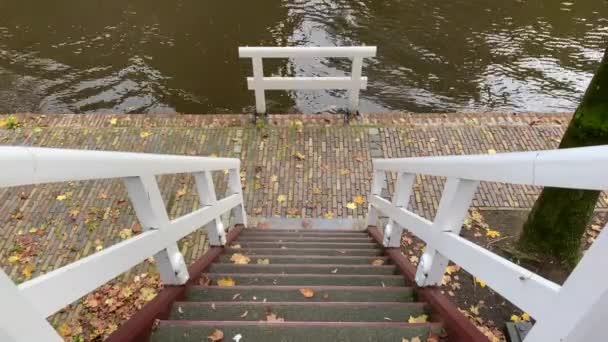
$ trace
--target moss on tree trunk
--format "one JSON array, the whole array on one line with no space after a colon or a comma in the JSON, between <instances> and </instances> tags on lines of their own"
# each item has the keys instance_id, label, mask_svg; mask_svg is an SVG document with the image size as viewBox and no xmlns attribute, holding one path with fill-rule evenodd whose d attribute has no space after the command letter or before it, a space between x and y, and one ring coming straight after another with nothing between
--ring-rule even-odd
<instances>
[{"instance_id":1,"label":"moss on tree trunk","mask_svg":"<svg viewBox=\"0 0 608 342\"><path fill-rule=\"evenodd\" d=\"M523 228L523 233L520 239L520 246L527 250L549 254L573 266L578 261L581 239L586 226L591 218L600 192L596 191L563 189L546 187L543 191L534 205ZM608 144L608 48L596 73L592 80L565 133L558 148L568 148Z\"/></svg>"}]
</instances>

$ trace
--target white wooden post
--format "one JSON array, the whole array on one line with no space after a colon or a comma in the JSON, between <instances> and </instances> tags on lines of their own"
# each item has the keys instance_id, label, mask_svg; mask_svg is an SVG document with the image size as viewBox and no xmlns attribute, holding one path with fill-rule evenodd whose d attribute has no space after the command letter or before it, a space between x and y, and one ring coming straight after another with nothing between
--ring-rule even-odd
<instances>
[{"instance_id":1,"label":"white wooden post","mask_svg":"<svg viewBox=\"0 0 608 342\"><path fill-rule=\"evenodd\" d=\"M212 178L211 172L207 171L193 174L194 175L201 206L208 206L217 203L217 198ZM223 246L226 242L226 236L223 224L219 216L205 226L209 240L210 246Z\"/></svg>"},{"instance_id":2,"label":"white wooden post","mask_svg":"<svg viewBox=\"0 0 608 342\"><path fill-rule=\"evenodd\" d=\"M356 114L358 111L360 90L361 86L362 66L363 57L357 56L353 58L351 70L351 88L349 92L349 110L351 114Z\"/></svg>"},{"instance_id":3,"label":"white wooden post","mask_svg":"<svg viewBox=\"0 0 608 342\"><path fill-rule=\"evenodd\" d=\"M265 97L265 93L263 79L264 75L262 57L252 57L253 75L255 87L256 112L259 114L265 114L267 110L266 107Z\"/></svg>"},{"instance_id":4,"label":"white wooden post","mask_svg":"<svg viewBox=\"0 0 608 342\"><path fill-rule=\"evenodd\" d=\"M228 191L230 195L234 194L238 194L240 198L240 204L232 209L232 214L234 218L234 224L241 224L247 227L247 217L243 201L242 188L240 177L239 169L238 168L229 170Z\"/></svg>"},{"instance_id":5,"label":"white wooden post","mask_svg":"<svg viewBox=\"0 0 608 342\"><path fill-rule=\"evenodd\" d=\"M64 341L57 333L42 314L21 294L18 288L4 272L0 269L0 301L2 308L0 311L0 341L23 342L40 341L59 342Z\"/></svg>"},{"instance_id":6,"label":"white wooden post","mask_svg":"<svg viewBox=\"0 0 608 342\"><path fill-rule=\"evenodd\" d=\"M130 199L143 230L160 230L167 229L170 224L169 218L162 197L158 184L154 175L147 175L136 177L126 177L124 180ZM154 257L160 273L161 279L165 285L182 285L190 278L187 269L184 259L175 241L167 241L167 248L155 254Z\"/></svg>"},{"instance_id":7,"label":"white wooden post","mask_svg":"<svg viewBox=\"0 0 608 342\"><path fill-rule=\"evenodd\" d=\"M407 209L407 207L413 188L413 184L415 180L415 174L399 172L397 177L397 181L395 187L395 191L393 195L392 203L394 206ZM386 247L400 247L402 233L404 228L391 219L390 218L385 230L383 244Z\"/></svg>"},{"instance_id":8,"label":"white wooden post","mask_svg":"<svg viewBox=\"0 0 608 342\"><path fill-rule=\"evenodd\" d=\"M378 226L378 215L379 211L371 204L371 198L374 196L381 196L382 189L385 182L386 175L384 171L374 171L373 174L372 187L371 187L369 203L370 203L368 207L367 224L369 226Z\"/></svg>"},{"instance_id":9,"label":"white wooden post","mask_svg":"<svg viewBox=\"0 0 608 342\"><path fill-rule=\"evenodd\" d=\"M433 236L437 236L445 232L451 232L455 234L459 234L463 223L467 216L469 207L479 183L478 181L468 180L456 178L448 178L445 184L438 210L432 225ZM439 253L432 244L429 244L419 263L416 275L416 283L420 286L426 286L441 285L445 270L449 263L449 259Z\"/></svg>"},{"instance_id":10,"label":"white wooden post","mask_svg":"<svg viewBox=\"0 0 608 342\"><path fill-rule=\"evenodd\" d=\"M603 230L565 282L560 290L556 301L546 304L549 308L545 317L533 317L538 320L525 339L526 342L547 341L606 341L605 325L608 320L608 274L604 271L603 267L608 259L608 224Z\"/></svg>"}]
</instances>

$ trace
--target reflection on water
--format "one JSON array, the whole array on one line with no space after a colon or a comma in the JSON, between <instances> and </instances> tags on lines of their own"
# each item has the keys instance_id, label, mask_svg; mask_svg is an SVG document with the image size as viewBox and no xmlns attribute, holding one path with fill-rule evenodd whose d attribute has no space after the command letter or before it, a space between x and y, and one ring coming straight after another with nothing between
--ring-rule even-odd
<instances>
[{"instance_id":1,"label":"reflection on water","mask_svg":"<svg viewBox=\"0 0 608 342\"><path fill-rule=\"evenodd\" d=\"M27 111L56 112L135 112L236 113L253 111L253 94L246 90L244 78L252 72L249 60L238 60L237 49L239 45L300 46L378 45L378 58L366 62L364 72L370 79L369 89L362 93L361 110L367 112L406 111L568 111L575 107L607 45L608 33L608 0L557 1L549 0L357 0L318 0L212 1L188 0L94 0L18 1L0 0L0 112ZM346 95L339 91L268 92L269 112L300 112L337 111L346 107ZM266 73L273 75L342 75L349 70L349 61L340 59L302 60L270 60L265 66Z\"/></svg>"}]
</instances>

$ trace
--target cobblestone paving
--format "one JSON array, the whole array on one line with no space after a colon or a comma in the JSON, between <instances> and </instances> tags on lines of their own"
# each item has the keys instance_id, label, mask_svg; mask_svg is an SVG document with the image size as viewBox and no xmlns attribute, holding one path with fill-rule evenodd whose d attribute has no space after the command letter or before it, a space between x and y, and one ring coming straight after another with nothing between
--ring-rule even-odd
<instances>
[{"instance_id":1,"label":"cobblestone paving","mask_svg":"<svg viewBox=\"0 0 608 342\"><path fill-rule=\"evenodd\" d=\"M298 115L271 116L267 124L251 124L251 117L246 115L46 115L19 115L20 129L0 128L0 144L191 155L241 158L246 208L250 216L336 217L365 217L367 204L352 209L346 207L356 196L368 196L372 169L371 158L384 158L484 153L556 148L570 117L566 114L448 114L393 114L389 115L369 115L344 124L343 119L335 115L302 116ZM137 224L121 180L100 180L0 189L0 266L18 283L28 277L25 266L33 266L33 276L50 271L119 242L129 230L137 232ZM483 182L472 205L483 208L530 208L538 194L537 188ZM180 216L200 206L189 175L159 176L160 185L171 217ZM443 180L436 177L418 176L410 205L423 216L432 218L441 194ZM204 232L197 232L180 242L189 262L201 254L205 246ZM220 195L225 189L224 173L218 171L214 180ZM394 180L394 174L388 180L387 195L393 192ZM608 204L605 195L598 206L604 210ZM23 260L9 262L11 255L19 255ZM144 262L134 273L149 267Z\"/></svg>"}]
</instances>

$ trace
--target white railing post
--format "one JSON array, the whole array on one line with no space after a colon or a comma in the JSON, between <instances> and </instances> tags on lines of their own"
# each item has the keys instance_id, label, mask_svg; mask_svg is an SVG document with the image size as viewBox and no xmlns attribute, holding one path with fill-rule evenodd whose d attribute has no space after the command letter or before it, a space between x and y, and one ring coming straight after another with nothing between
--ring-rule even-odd
<instances>
[{"instance_id":1,"label":"white railing post","mask_svg":"<svg viewBox=\"0 0 608 342\"><path fill-rule=\"evenodd\" d=\"M363 57L357 56L352 59L351 74L352 86L349 92L349 110L351 114L358 114L359 96L361 85L362 67Z\"/></svg>"},{"instance_id":2,"label":"white railing post","mask_svg":"<svg viewBox=\"0 0 608 342\"><path fill-rule=\"evenodd\" d=\"M201 206L208 206L217 203L217 198L215 189L211 174L208 170L203 172L195 173L194 175ZM206 225L207 235L211 246L223 246L226 242L226 235L223 224L219 216Z\"/></svg>"},{"instance_id":3,"label":"white railing post","mask_svg":"<svg viewBox=\"0 0 608 342\"><path fill-rule=\"evenodd\" d=\"M379 211L371 203L371 199L375 196L381 196L383 186L385 182L386 173L383 171L373 171L373 177L372 184L369 198L369 202L367 220L367 226L378 226L378 217Z\"/></svg>"},{"instance_id":4,"label":"white railing post","mask_svg":"<svg viewBox=\"0 0 608 342\"><path fill-rule=\"evenodd\" d=\"M125 177L124 181L135 212L143 230L158 230L162 231L170 226L170 222L167 212L158 184L154 175L147 175L136 177ZM154 255L155 260L158 267L162 282L166 285L183 285L189 278L188 270L183 256L180 252L176 241L167 241L167 247Z\"/></svg>"},{"instance_id":5,"label":"white railing post","mask_svg":"<svg viewBox=\"0 0 608 342\"><path fill-rule=\"evenodd\" d=\"M407 209L409 201L413 188L413 184L415 180L415 174L399 172L398 174L392 201L392 204L397 207ZM400 247L402 233L404 228L392 219L390 219L385 229L383 244L386 247Z\"/></svg>"},{"instance_id":6,"label":"white railing post","mask_svg":"<svg viewBox=\"0 0 608 342\"><path fill-rule=\"evenodd\" d=\"M472 200L479 183L478 181L468 180L456 178L448 178L445 184L444 188L437 212L431 228L433 236L437 236L445 232L450 232L454 234L459 234L463 223L467 215ZM436 250L432 243L429 243L424 254L420 259L416 275L416 283L420 286L428 286L441 285L444 273L449 261L446 257ZM431 240L439 240L435 238Z\"/></svg>"},{"instance_id":7,"label":"white railing post","mask_svg":"<svg viewBox=\"0 0 608 342\"><path fill-rule=\"evenodd\" d=\"M0 341L25 342L38 341L61 342L63 340L48 322L42 313L36 310L32 304L21 294L18 288L4 272L0 269L0 301L2 308L0 311Z\"/></svg>"},{"instance_id":8,"label":"white railing post","mask_svg":"<svg viewBox=\"0 0 608 342\"><path fill-rule=\"evenodd\" d=\"M247 216L243 202L242 187L240 176L239 168L229 170L228 187L228 195L237 194L240 199L239 201L241 203L232 209L232 214L234 218L234 224L241 224L247 227Z\"/></svg>"},{"instance_id":9,"label":"white railing post","mask_svg":"<svg viewBox=\"0 0 608 342\"><path fill-rule=\"evenodd\" d=\"M526 342L547 341L600 341L607 340L604 327L608 318L608 274L604 271L603 267L608 259L608 224L603 230L565 282L559 292L555 301L546 304L548 308L546 315L538 320L525 339Z\"/></svg>"},{"instance_id":10,"label":"white railing post","mask_svg":"<svg viewBox=\"0 0 608 342\"><path fill-rule=\"evenodd\" d=\"M259 114L265 114L267 110L266 108L265 95L264 84L263 80L264 76L263 65L262 57L252 57L253 72L253 76L255 87L254 94L255 92L256 108L256 112Z\"/></svg>"}]
</instances>

